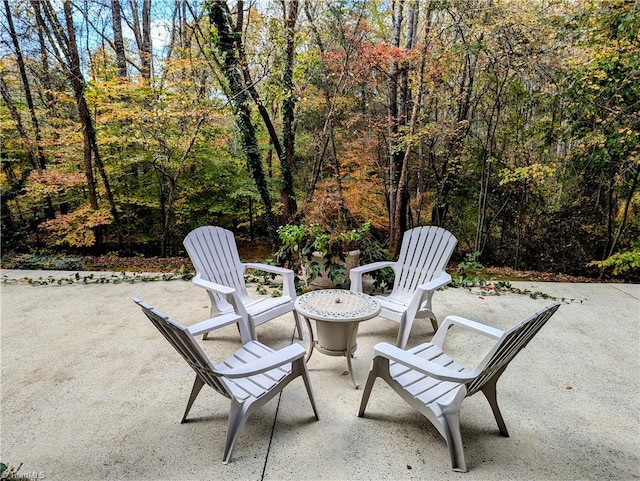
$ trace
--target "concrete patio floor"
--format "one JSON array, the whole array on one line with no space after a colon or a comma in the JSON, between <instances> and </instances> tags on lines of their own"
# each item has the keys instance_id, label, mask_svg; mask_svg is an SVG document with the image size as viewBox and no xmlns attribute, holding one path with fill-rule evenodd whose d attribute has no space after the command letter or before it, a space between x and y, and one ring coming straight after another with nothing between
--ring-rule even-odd
<instances>
[{"instance_id":1,"label":"concrete patio floor","mask_svg":"<svg viewBox=\"0 0 640 481\"><path fill-rule=\"evenodd\" d=\"M640 479L640 285L513 282L513 286L565 299L559 310L527 348L512 362L498 384L498 398L511 438L501 438L487 402L481 394L465 400L461 414L461 427L469 473L453 473L446 444L428 420L410 408L382 381L376 382L365 418L356 417L362 390L355 390L346 371L346 359L314 353L308 364L321 420L315 421L301 379L292 383L275 399L247 420L229 465L221 464L229 401L208 388L202 391L191 412L191 422L179 424L195 375L130 299L136 295L186 325L206 318L209 308L207 295L189 282L178 280L127 284L51 285L34 287L22 282L1 284L1 385L0 460L39 480L403 480L492 480L513 479L554 480ZM440 319L452 313L505 329L552 300L516 294L492 296L450 287L434 295L434 310ZM375 343L394 342L398 325L379 317L361 324L353 366L361 386L366 379ZM259 340L276 348L292 343L294 324L290 314L257 328ZM240 346L237 331L232 325L200 343L213 360L220 360ZM451 330L449 349L471 363L483 356L485 347L480 341ZM67 277L70 273L2 270L7 278ZM433 338L429 321L415 323L408 346Z\"/></svg>"}]
</instances>

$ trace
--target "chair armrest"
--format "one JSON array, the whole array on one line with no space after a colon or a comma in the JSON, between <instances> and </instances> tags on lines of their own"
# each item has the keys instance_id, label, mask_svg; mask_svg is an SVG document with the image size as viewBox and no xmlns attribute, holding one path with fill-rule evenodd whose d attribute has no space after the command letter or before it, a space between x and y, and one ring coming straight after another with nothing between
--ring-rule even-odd
<instances>
[{"instance_id":1,"label":"chair armrest","mask_svg":"<svg viewBox=\"0 0 640 481\"><path fill-rule=\"evenodd\" d=\"M187 330L194 336L208 332L238 322L242 317L234 313L230 313L214 317L197 323L187 327Z\"/></svg>"},{"instance_id":2,"label":"chair armrest","mask_svg":"<svg viewBox=\"0 0 640 481\"><path fill-rule=\"evenodd\" d=\"M191 280L194 284L205 289L210 290L225 296L235 293L235 289L203 279L200 274L196 274L196 276Z\"/></svg>"},{"instance_id":3,"label":"chair armrest","mask_svg":"<svg viewBox=\"0 0 640 481\"><path fill-rule=\"evenodd\" d=\"M474 379L477 375L474 373L454 371L430 361L428 361L388 343L378 343L374 349L374 356L381 356L387 358L424 374L441 380L461 383L465 383Z\"/></svg>"},{"instance_id":4,"label":"chair armrest","mask_svg":"<svg viewBox=\"0 0 640 481\"><path fill-rule=\"evenodd\" d=\"M244 267L248 268L262 271L281 275L285 275L294 272L290 269L289 269L273 265L258 263L244 263Z\"/></svg>"},{"instance_id":5,"label":"chair armrest","mask_svg":"<svg viewBox=\"0 0 640 481\"><path fill-rule=\"evenodd\" d=\"M295 300L296 296L294 276L293 270L271 265L259 263L244 263L245 267L275 274L281 275L283 278L283 295L288 296Z\"/></svg>"},{"instance_id":6,"label":"chair armrest","mask_svg":"<svg viewBox=\"0 0 640 481\"><path fill-rule=\"evenodd\" d=\"M449 283L451 281L451 277L447 272L442 272L438 277L417 287L411 298L411 299L407 306L406 314L407 318L413 318L424 302L426 301L430 302L431 297L434 291L438 288Z\"/></svg>"},{"instance_id":7,"label":"chair armrest","mask_svg":"<svg viewBox=\"0 0 640 481\"><path fill-rule=\"evenodd\" d=\"M207 290L215 292L224 296L226 301L230 304L234 312L228 314L236 314L243 319L239 324L240 333L243 342L256 339L255 326L239 296L236 289L209 281L201 278L199 273L192 280L194 284ZM212 299L212 304L216 301ZM214 319L219 317L215 315Z\"/></svg>"},{"instance_id":8,"label":"chair armrest","mask_svg":"<svg viewBox=\"0 0 640 481\"><path fill-rule=\"evenodd\" d=\"M215 372L224 377L232 379L237 378L241 378L262 373L292 362L296 360L302 358L306 355L306 351L301 345L294 343L280 350L270 353L263 357L248 363L240 367L232 368L216 367Z\"/></svg>"},{"instance_id":9,"label":"chair armrest","mask_svg":"<svg viewBox=\"0 0 640 481\"><path fill-rule=\"evenodd\" d=\"M380 261L360 266L354 267L350 269L349 275L351 284L350 289L353 292L362 292L362 274L389 267L394 267L397 263L393 261Z\"/></svg>"},{"instance_id":10,"label":"chair armrest","mask_svg":"<svg viewBox=\"0 0 640 481\"><path fill-rule=\"evenodd\" d=\"M431 342L436 345L441 347L448 332L450 327L455 325L485 336L495 339L499 338L503 335L504 331L492 327L484 324L454 315L451 315L446 317L434 336Z\"/></svg>"},{"instance_id":11,"label":"chair armrest","mask_svg":"<svg viewBox=\"0 0 640 481\"><path fill-rule=\"evenodd\" d=\"M362 274L387 267L392 267L397 263L393 261L380 261L360 266L351 268L350 272L354 272L358 274Z\"/></svg>"},{"instance_id":12,"label":"chair armrest","mask_svg":"<svg viewBox=\"0 0 640 481\"><path fill-rule=\"evenodd\" d=\"M452 279L450 275L446 272L442 272L438 277L433 279L430 281L419 286L417 290L426 291L432 291L438 288L450 283Z\"/></svg>"},{"instance_id":13,"label":"chair armrest","mask_svg":"<svg viewBox=\"0 0 640 481\"><path fill-rule=\"evenodd\" d=\"M480 334L496 339L500 338L504 333L504 331L484 324L454 315L450 315L445 318L441 327L447 329L453 325L457 325Z\"/></svg>"}]
</instances>

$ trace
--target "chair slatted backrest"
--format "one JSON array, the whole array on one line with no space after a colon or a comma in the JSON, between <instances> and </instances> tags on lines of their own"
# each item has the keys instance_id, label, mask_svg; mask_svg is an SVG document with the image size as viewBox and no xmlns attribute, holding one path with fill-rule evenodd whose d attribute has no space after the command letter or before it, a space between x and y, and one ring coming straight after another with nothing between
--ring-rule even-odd
<instances>
[{"instance_id":1,"label":"chair slatted backrest","mask_svg":"<svg viewBox=\"0 0 640 481\"><path fill-rule=\"evenodd\" d=\"M397 264L396 279L393 290L394 293L413 293L419 285L426 283L444 271L457 243L455 236L445 229L437 226L421 226L409 230L404 233L400 254Z\"/></svg>"},{"instance_id":2,"label":"chair slatted backrest","mask_svg":"<svg viewBox=\"0 0 640 481\"><path fill-rule=\"evenodd\" d=\"M244 269L240 259L233 233L220 227L212 226L202 226L190 232L186 237L183 242L188 254L198 273L206 280L236 289L239 293L246 294L246 286L244 280Z\"/></svg>"},{"instance_id":3,"label":"chair slatted backrest","mask_svg":"<svg viewBox=\"0 0 640 481\"><path fill-rule=\"evenodd\" d=\"M202 349L193 336L185 327L139 299L134 298L134 302L138 304L149 319L168 341L180 354L203 381L208 385L225 396L229 397L227 390L218 377L213 371L213 366L205 352Z\"/></svg>"},{"instance_id":4,"label":"chair slatted backrest","mask_svg":"<svg viewBox=\"0 0 640 481\"><path fill-rule=\"evenodd\" d=\"M497 373L500 373L511 361L532 339L546 323L559 307L561 304L556 302L549 305L533 314L525 320L506 331L498 341L494 347L488 354L479 367L483 365L481 372L476 378L467 385L467 395L469 396L482 389L485 383Z\"/></svg>"}]
</instances>

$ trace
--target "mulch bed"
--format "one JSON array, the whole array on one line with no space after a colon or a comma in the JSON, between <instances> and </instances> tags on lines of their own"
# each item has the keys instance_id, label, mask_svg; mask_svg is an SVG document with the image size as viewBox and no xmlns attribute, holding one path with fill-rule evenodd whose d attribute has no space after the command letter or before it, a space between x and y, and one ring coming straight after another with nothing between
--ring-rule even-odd
<instances>
[{"instance_id":1,"label":"mulch bed","mask_svg":"<svg viewBox=\"0 0 640 481\"><path fill-rule=\"evenodd\" d=\"M9 269L40 269L127 272L141 273L145 272L154 273L178 273L182 274L193 273L194 269L188 257L145 257L141 256L121 257L111 255L74 257L73 267L69 265L63 266L57 263L48 263L40 262L26 265L16 262L17 256L5 255L2 259L2 268ZM574 276L561 273L556 273L525 270L518 270L507 267L485 267L468 276L488 280L501 280L547 282L562 282L587 283L610 282L612 279L600 279L582 276ZM261 262L270 255L267 249L258 249L253 245L252 247L241 250L241 258L249 262ZM447 270L453 277L458 276L457 265L451 263Z\"/></svg>"},{"instance_id":2,"label":"mulch bed","mask_svg":"<svg viewBox=\"0 0 640 481\"><path fill-rule=\"evenodd\" d=\"M175 272L192 271L193 267L189 259L182 257L169 257L165 258L155 257L125 257L103 256L83 256L80 261L85 270L110 271L154 272Z\"/></svg>"},{"instance_id":3,"label":"mulch bed","mask_svg":"<svg viewBox=\"0 0 640 481\"><path fill-rule=\"evenodd\" d=\"M517 270L506 267L490 267L482 270L489 277L496 277L501 279L524 280L543 282L557 282L580 283L594 283L603 282L606 280L592 278L581 276L574 276L558 273L541 272L528 270L524 271Z\"/></svg>"},{"instance_id":4,"label":"mulch bed","mask_svg":"<svg viewBox=\"0 0 640 481\"><path fill-rule=\"evenodd\" d=\"M145 258L141 257L133 257L121 258L110 256L87 257L81 259L87 270L125 271L144 272L186 272L194 270L189 258L177 257L162 258L158 257ZM552 273L527 270L523 271L505 267L490 267L482 269L479 273L479 277L493 279L525 280L541 282L560 282L593 283L601 282L601 280L580 276L574 276L558 273ZM456 275L456 266L449 266L450 275Z\"/></svg>"}]
</instances>

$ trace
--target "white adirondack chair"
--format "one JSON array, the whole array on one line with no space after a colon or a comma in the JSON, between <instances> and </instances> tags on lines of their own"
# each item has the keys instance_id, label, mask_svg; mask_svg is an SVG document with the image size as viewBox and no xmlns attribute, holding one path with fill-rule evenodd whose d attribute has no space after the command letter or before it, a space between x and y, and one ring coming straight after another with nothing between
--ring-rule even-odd
<instances>
[{"instance_id":1,"label":"white adirondack chair","mask_svg":"<svg viewBox=\"0 0 640 481\"><path fill-rule=\"evenodd\" d=\"M450 454L453 471L467 472L459 423L459 414L462 402L466 398L482 390L490 405L501 434L508 437L508 432L497 403L496 383L512 359L526 345L557 310L560 303L553 303L535 313L520 323L504 331L456 316L448 316L430 343L424 343L406 351L387 343L375 345L373 362L362 397L358 416L363 418L375 379L380 376L410 405L428 418L446 440ZM448 329L453 326L459 326L496 339L496 343L476 368L468 371L443 352L442 348Z\"/></svg>"},{"instance_id":2,"label":"white adirondack chair","mask_svg":"<svg viewBox=\"0 0 640 481\"><path fill-rule=\"evenodd\" d=\"M351 290L357 292L363 292L363 274L387 267L392 268L396 274L391 294L374 296L382 306L380 316L400 323L396 345L401 348L405 348L415 318L430 318L435 332L438 328L437 319L432 310L431 302L434 291L450 282L452 277L444 271L458 240L448 231L440 227L432 226L423 226L408 230L404 234L398 261L384 261L353 268L350 272Z\"/></svg>"},{"instance_id":3,"label":"white adirondack chair","mask_svg":"<svg viewBox=\"0 0 640 481\"><path fill-rule=\"evenodd\" d=\"M257 341L252 333L251 321L233 313L228 313L221 316L232 318L239 324L243 347L219 364L213 365L194 337L209 329L208 321L187 327L183 326L139 299L133 298L155 326L197 373L182 421L184 423L190 410L202 387L206 384L231 401L223 460L224 465L230 461L234 446L249 415L280 393L286 385L300 375L303 379L316 420L319 418L305 361L306 350L298 344L294 343L276 351Z\"/></svg>"},{"instance_id":4,"label":"white adirondack chair","mask_svg":"<svg viewBox=\"0 0 640 481\"><path fill-rule=\"evenodd\" d=\"M212 226L203 226L191 231L182 242L196 270L196 274L193 280L194 284L205 289L211 301L211 315L214 320L222 314L236 311L241 316L245 315L250 318L254 327L292 311L294 317L299 338L303 339L302 323L294 307L296 296L294 281L294 274L292 270L266 264L241 262L233 233L220 227ZM283 279L283 291L280 297L253 297L248 294L243 274L247 268L280 275ZM212 324L212 330L230 324L222 318L219 325ZM204 332L203 339L207 339L208 332Z\"/></svg>"}]
</instances>

